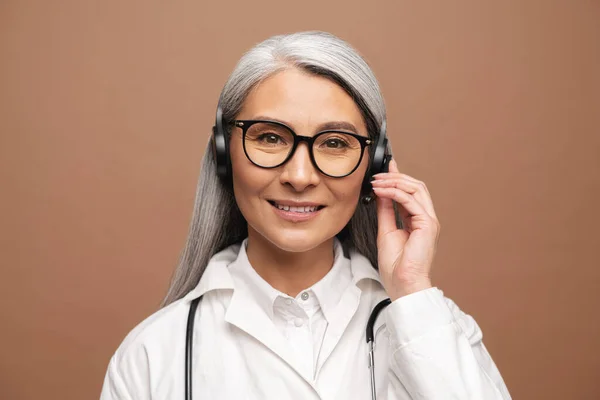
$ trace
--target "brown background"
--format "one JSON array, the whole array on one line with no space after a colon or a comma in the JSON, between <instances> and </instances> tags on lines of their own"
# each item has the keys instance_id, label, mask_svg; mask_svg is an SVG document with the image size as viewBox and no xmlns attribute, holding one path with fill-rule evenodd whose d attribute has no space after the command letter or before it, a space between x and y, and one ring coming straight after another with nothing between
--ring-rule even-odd
<instances>
[{"instance_id":1,"label":"brown background","mask_svg":"<svg viewBox=\"0 0 600 400\"><path fill-rule=\"evenodd\" d=\"M266 1L211 2L193 1L4 1L0 1L0 256L0 399L98 399L108 360L128 331L158 308L186 236L200 163L221 87L243 51L272 34L311 29L328 30L349 41L366 56L380 80L388 106L389 128L401 170L428 183L443 228L435 269L435 283L481 324L487 345L515 399L600 399L600 274L599 270L600 116L600 4L596 1L516 0L491 2L471 1L309 1L296 2Z\"/></svg>"}]
</instances>

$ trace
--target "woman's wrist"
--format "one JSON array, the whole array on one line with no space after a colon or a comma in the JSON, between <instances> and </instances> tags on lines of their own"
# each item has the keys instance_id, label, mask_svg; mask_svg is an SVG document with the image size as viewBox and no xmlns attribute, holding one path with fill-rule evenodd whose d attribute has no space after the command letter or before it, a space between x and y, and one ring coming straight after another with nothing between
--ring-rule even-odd
<instances>
[{"instance_id":1,"label":"woman's wrist","mask_svg":"<svg viewBox=\"0 0 600 400\"><path fill-rule=\"evenodd\" d=\"M428 289L433 287L430 280L426 278L418 280L396 284L388 294L390 297L391 301L395 301L397 299L420 291Z\"/></svg>"}]
</instances>

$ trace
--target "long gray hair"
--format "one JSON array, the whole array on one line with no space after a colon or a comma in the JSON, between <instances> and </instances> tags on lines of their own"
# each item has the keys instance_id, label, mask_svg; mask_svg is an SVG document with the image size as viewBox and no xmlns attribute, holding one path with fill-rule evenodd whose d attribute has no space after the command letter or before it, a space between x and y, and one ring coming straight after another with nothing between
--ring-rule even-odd
<instances>
[{"instance_id":1,"label":"long gray hair","mask_svg":"<svg viewBox=\"0 0 600 400\"><path fill-rule=\"evenodd\" d=\"M366 124L369 136L374 137L378 135L380 127L385 118L385 106L377 80L364 59L346 42L329 33L310 31L272 37L258 44L243 55L224 86L219 101L225 121L233 121L240 111L247 94L260 82L283 69L296 68L331 79L343 88L354 100L360 109ZM242 241L247 235L247 224L236 203L232 188L221 182L217 175L214 155L210 141L204 154L200 175L197 186L193 215L186 243L162 306L167 305L183 297L197 285L211 257L229 245ZM352 218L346 226L337 236L347 250L354 249L365 256L377 269L377 219L375 202L366 205L359 202ZM387 150L391 155L391 145Z\"/></svg>"}]
</instances>

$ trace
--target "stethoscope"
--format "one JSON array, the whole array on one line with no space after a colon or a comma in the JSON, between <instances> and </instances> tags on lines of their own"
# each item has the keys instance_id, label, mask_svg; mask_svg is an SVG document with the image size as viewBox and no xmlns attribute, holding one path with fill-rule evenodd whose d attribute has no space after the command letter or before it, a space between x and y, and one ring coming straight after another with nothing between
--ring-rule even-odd
<instances>
[{"instance_id":1,"label":"stethoscope","mask_svg":"<svg viewBox=\"0 0 600 400\"><path fill-rule=\"evenodd\" d=\"M185 400L192 400L192 359L193 337L194 322L197 308L203 296L200 296L191 302L188 316L186 332L185 368ZM374 326L377 318L380 312L391 303L391 299L387 298L379 302L374 308L369 317L366 328L366 338L368 349L368 367L370 371L371 390L372 400L376 400L374 350Z\"/></svg>"}]
</instances>

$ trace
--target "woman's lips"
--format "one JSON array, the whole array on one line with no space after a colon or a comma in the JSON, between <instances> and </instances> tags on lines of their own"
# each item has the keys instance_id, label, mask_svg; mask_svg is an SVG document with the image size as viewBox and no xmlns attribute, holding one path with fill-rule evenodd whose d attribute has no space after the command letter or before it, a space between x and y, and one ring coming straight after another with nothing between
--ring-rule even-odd
<instances>
[{"instance_id":1,"label":"woman's lips","mask_svg":"<svg viewBox=\"0 0 600 400\"><path fill-rule=\"evenodd\" d=\"M317 208L313 211L305 211L301 212L299 211L285 210L278 207L274 201L268 201L272 207L276 215L285 220L292 222L303 222L308 221L318 216L325 207L320 205L315 207ZM288 206L296 210L299 206ZM304 209L311 206L303 206Z\"/></svg>"}]
</instances>

